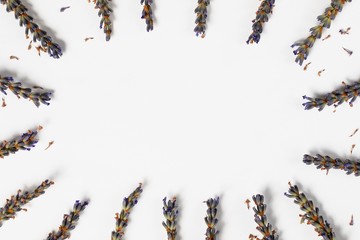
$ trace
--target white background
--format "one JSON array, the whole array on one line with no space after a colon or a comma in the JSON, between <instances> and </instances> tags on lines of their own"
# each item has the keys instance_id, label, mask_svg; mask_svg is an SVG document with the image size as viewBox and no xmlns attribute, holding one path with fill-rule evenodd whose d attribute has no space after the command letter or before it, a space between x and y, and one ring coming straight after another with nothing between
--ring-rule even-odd
<instances>
[{"instance_id":1,"label":"white background","mask_svg":"<svg viewBox=\"0 0 360 240\"><path fill-rule=\"evenodd\" d=\"M299 207L282 194L288 190L288 181L299 185L320 208L322 213L335 229L338 240L360 239L359 179L339 171L331 171L327 177L324 172L302 163L302 156L306 153L330 154L335 157L356 159L360 154L360 134L348 137L359 126L360 103L356 102L353 108L343 103L334 114L332 109L304 111L302 96L326 93L340 87L342 82L359 80L360 40L359 1L347 4L323 36L331 34L331 38L325 41L317 41L308 58L312 63L306 72L294 62L295 57L290 46L295 41L308 36L308 29L317 23L316 18L329 5L331 1L276 1L273 15L265 26L259 45L245 45L259 1L213 0L210 7L207 36L203 39L195 37L194 26L196 1L155 0L154 12L156 19L153 33L146 33L144 20L140 19L142 8L138 1L117 1L113 3L114 32L110 42L106 42L93 4L86 1L54 1L34 0L26 3L41 26L51 30L53 37L61 42L65 55L57 61L44 54L39 58L34 49L28 51L23 29L14 18L13 13L7 13L1 5L0 24L0 74L13 76L27 86L38 85L55 91L51 104L37 109L32 103L9 94L6 98L8 106L0 109L0 139L8 140L39 125L43 126L37 146L29 152L19 152L0 161L0 205L19 189L35 187L48 177L56 182L45 194L27 205L28 213L20 212L14 220L6 221L0 231L0 239L44 239L61 224L63 214L70 211L75 201L90 198L90 203L72 234L72 239L108 239L115 226L114 214L121 210L123 198L136 188L139 182L144 182L144 191L132 213L125 239L167 239L162 225L162 198L176 195L180 206L179 227L179 239L204 239L206 205L201 202L211 197L220 196L220 239L246 239L250 233L257 234L252 210L247 210L244 200L258 193L264 193L270 221L279 232L281 239L318 239L313 227L299 224ZM337 31L352 26L350 35L342 36ZM352 49L354 53L350 58L342 47ZM349 226L350 215L354 214L355 226ZM17 55L21 60L9 60L9 55ZM69 5L70 9L60 14L60 8ZM49 142L53 140L55 145L44 151ZM351 144L358 144L350 156ZM322 69L326 69L320 78L316 73ZM84 37L96 38L85 43Z\"/></svg>"}]
</instances>

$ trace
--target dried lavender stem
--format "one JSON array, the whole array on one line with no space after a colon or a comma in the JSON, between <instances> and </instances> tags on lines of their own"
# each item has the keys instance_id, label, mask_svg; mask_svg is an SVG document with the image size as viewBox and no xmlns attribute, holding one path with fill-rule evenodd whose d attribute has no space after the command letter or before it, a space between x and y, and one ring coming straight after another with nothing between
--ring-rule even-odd
<instances>
[{"instance_id":1,"label":"dried lavender stem","mask_svg":"<svg viewBox=\"0 0 360 240\"><path fill-rule=\"evenodd\" d=\"M353 174L356 176L360 176L360 162L347 159L343 160L338 158L332 158L328 156L325 156L318 154L316 156L312 156L307 154L305 154L303 158L303 162L308 165L315 165L318 169L330 171L328 170L333 169L337 169L345 171L347 175L349 175Z\"/></svg>"},{"instance_id":2,"label":"dried lavender stem","mask_svg":"<svg viewBox=\"0 0 360 240\"><path fill-rule=\"evenodd\" d=\"M100 29L104 29L103 30L106 35L106 41L109 41L111 37L112 31L112 22L110 18L111 15L113 11L110 5L111 0L93 0L96 9L99 9L98 14L99 17L101 17L100 25Z\"/></svg>"},{"instance_id":3,"label":"dried lavender stem","mask_svg":"<svg viewBox=\"0 0 360 240\"><path fill-rule=\"evenodd\" d=\"M296 47L298 48L292 52L296 55L295 63L296 61L300 65L302 65L303 61L307 59L309 52L310 48L312 48L316 40L321 38L324 28L330 28L331 21L334 20L338 13L342 11L343 7L346 2L351 2L351 0L331 0L331 5L327 8L325 10L323 14L317 17L317 19L320 23L316 26L310 29L310 34L307 38L294 43L291 47Z\"/></svg>"},{"instance_id":4,"label":"dried lavender stem","mask_svg":"<svg viewBox=\"0 0 360 240\"><path fill-rule=\"evenodd\" d=\"M36 137L40 128L38 130L32 131L29 130L27 133L22 134L22 136L9 142L5 140L1 143L0 144L0 158L4 158L6 156L10 156L8 155L13 154L20 150L25 150L30 151L32 147L35 147L35 145L38 141Z\"/></svg>"},{"instance_id":5,"label":"dried lavender stem","mask_svg":"<svg viewBox=\"0 0 360 240\"><path fill-rule=\"evenodd\" d=\"M166 196L163 200L163 214L166 220L166 222L163 221L162 224L166 230L168 238L168 240L175 240L176 238L177 232L176 225L177 221L178 209L176 202L176 198L175 197L172 199L167 201Z\"/></svg>"},{"instance_id":6,"label":"dried lavender stem","mask_svg":"<svg viewBox=\"0 0 360 240\"><path fill-rule=\"evenodd\" d=\"M23 87L21 82L15 82L13 78L14 77L9 76L5 77L0 76L0 90L3 94L7 95L6 91L9 89L9 90L19 98L21 97L25 99L29 99L31 101L38 107L40 106L40 103L47 105L50 105L49 101L51 100L51 92L42 90L40 91L34 88L27 88Z\"/></svg>"},{"instance_id":7,"label":"dried lavender stem","mask_svg":"<svg viewBox=\"0 0 360 240\"><path fill-rule=\"evenodd\" d=\"M84 211L89 202L85 201L83 202L77 201L76 201L70 214L65 214L63 218L62 224L60 226L58 231L56 232L54 231L50 233L46 239L47 240L61 240L70 238L71 234L70 233L76 226L79 220L81 212Z\"/></svg>"},{"instance_id":8,"label":"dried lavender stem","mask_svg":"<svg viewBox=\"0 0 360 240\"><path fill-rule=\"evenodd\" d=\"M15 17L17 19L19 19L20 26L25 26L25 32L27 39L30 31L33 36L33 42L39 41L43 50L47 52L51 57L56 58L60 58L62 55L62 51L60 45L52 41L52 39L47 33L47 32L39 28L37 24L33 22L33 17L28 15L28 9L22 4L20 0L0 0L1 4L6 5L7 12L11 12L14 11Z\"/></svg>"},{"instance_id":9,"label":"dried lavender stem","mask_svg":"<svg viewBox=\"0 0 360 240\"><path fill-rule=\"evenodd\" d=\"M276 233L271 224L267 222L266 210L267 206L264 202L264 196L259 194L252 196L253 200L256 206L257 207L253 207L255 221L258 225L256 228L263 236L262 240L277 240L279 237ZM251 235L250 235L250 239L260 239L255 236Z\"/></svg>"},{"instance_id":10,"label":"dried lavender stem","mask_svg":"<svg viewBox=\"0 0 360 240\"><path fill-rule=\"evenodd\" d=\"M195 10L196 16L197 14L196 21L195 19L196 26L194 29L196 36L202 35L201 36L203 39L205 36L206 29L207 11L207 7L210 3L210 0L198 0L198 5Z\"/></svg>"},{"instance_id":11,"label":"dried lavender stem","mask_svg":"<svg viewBox=\"0 0 360 240\"><path fill-rule=\"evenodd\" d=\"M131 211L133 207L137 204L138 200L139 197L142 192L142 184L138 184L140 185L126 198L124 198L123 203L123 208L120 213L116 213L116 218L115 216L116 222L116 226L115 231L112 232L111 240L122 240L125 232L124 232L126 227L128 224L128 219Z\"/></svg>"},{"instance_id":12,"label":"dried lavender stem","mask_svg":"<svg viewBox=\"0 0 360 240\"><path fill-rule=\"evenodd\" d=\"M325 220L323 218L319 213L319 208L315 207L312 201L307 199L306 195L304 193L300 193L298 188L296 185L292 186L289 182L290 187L288 193L285 193L285 197L286 196L290 198L295 198L294 203L298 204L299 205L301 210L305 212L305 214L300 216L302 219L302 221L307 221L307 224L311 224L315 227L315 231L320 235L318 236L322 236L324 240L335 240L335 234L332 229L329 223Z\"/></svg>"},{"instance_id":13,"label":"dried lavender stem","mask_svg":"<svg viewBox=\"0 0 360 240\"><path fill-rule=\"evenodd\" d=\"M346 85L342 88L334 91L325 95L315 98L308 97L303 95L303 99L308 100L308 102L301 104L305 107L305 111L313 108L318 108L319 112L323 110L325 106L329 106L333 105L336 107L340 105L345 102L347 102L350 100L349 104L351 107L359 95L360 91L360 82L356 82L352 85Z\"/></svg>"},{"instance_id":14,"label":"dried lavender stem","mask_svg":"<svg viewBox=\"0 0 360 240\"><path fill-rule=\"evenodd\" d=\"M207 215L204 219L208 228L207 229L205 234L206 236L205 240L216 240L219 232L216 228L217 222L218 224L218 219L216 218L217 214L217 207L219 203L219 197L215 197L217 198L212 198L208 199L205 203L206 203L208 208L207 211Z\"/></svg>"},{"instance_id":15,"label":"dried lavender stem","mask_svg":"<svg viewBox=\"0 0 360 240\"><path fill-rule=\"evenodd\" d=\"M2 226L3 222L16 217L16 213L22 210L27 212L27 209L23 208L23 206L35 198L36 198L45 193L45 190L55 183L46 179L45 181L41 183L41 185L37 187L34 191L30 192L27 191L23 192L19 189L16 195L11 196L11 198L6 200L6 203L4 207L0 208L0 227Z\"/></svg>"},{"instance_id":16,"label":"dried lavender stem","mask_svg":"<svg viewBox=\"0 0 360 240\"><path fill-rule=\"evenodd\" d=\"M143 8L142 14L141 18L146 20L145 21L147 26L146 28L147 32L152 31L153 29L153 12L151 6L153 2L153 0L141 0L141 4L144 5Z\"/></svg>"},{"instance_id":17,"label":"dried lavender stem","mask_svg":"<svg viewBox=\"0 0 360 240\"><path fill-rule=\"evenodd\" d=\"M269 15L273 13L272 12L275 2L275 0L263 0L260 5L256 13L256 18L251 22L253 22L252 29L253 31L249 37L247 41L247 44L255 42L256 43L260 42L261 32L262 34L264 23L269 21Z\"/></svg>"}]
</instances>

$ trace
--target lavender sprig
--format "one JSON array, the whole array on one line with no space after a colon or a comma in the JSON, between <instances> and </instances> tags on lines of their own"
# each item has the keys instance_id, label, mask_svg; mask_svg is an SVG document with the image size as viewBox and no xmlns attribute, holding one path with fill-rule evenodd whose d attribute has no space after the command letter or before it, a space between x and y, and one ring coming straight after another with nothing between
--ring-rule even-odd
<instances>
[{"instance_id":1,"label":"lavender sprig","mask_svg":"<svg viewBox=\"0 0 360 240\"><path fill-rule=\"evenodd\" d=\"M217 207L219 203L219 197L215 197L217 198L212 198L208 199L205 203L206 203L208 208L207 211L207 216L204 218L207 226L208 227L205 234L206 236L205 240L216 240L216 238L219 232L216 228L217 222L218 224L217 213Z\"/></svg>"},{"instance_id":2,"label":"lavender sprig","mask_svg":"<svg viewBox=\"0 0 360 240\"><path fill-rule=\"evenodd\" d=\"M6 5L7 12L14 12L16 19L19 19L20 26L24 26L25 30L26 38L28 38L29 32L33 35L33 42L39 41L43 50L48 53L51 57L56 58L60 58L62 55L62 51L60 45L52 41L52 39L47 33L47 32L39 28L37 24L33 22L33 17L27 14L28 9L22 4L20 0L0 0L1 4Z\"/></svg>"},{"instance_id":3,"label":"lavender sprig","mask_svg":"<svg viewBox=\"0 0 360 240\"><path fill-rule=\"evenodd\" d=\"M324 106L329 106L333 105L336 107L340 105L345 102L349 101L349 105L352 107L355 101L359 95L360 93L360 82L356 82L352 85L346 85L342 88L334 91L325 95L316 98L306 97L306 95L302 98L309 101L302 104L305 108L305 110L308 110L314 108L318 108L319 111L321 111L326 107Z\"/></svg>"},{"instance_id":4,"label":"lavender sprig","mask_svg":"<svg viewBox=\"0 0 360 240\"><path fill-rule=\"evenodd\" d=\"M255 228L264 236L261 240L277 240L279 237L276 233L271 224L267 222L266 210L267 206L264 202L264 196L259 194L252 196L253 200L256 206L257 207L253 207L255 222L259 225ZM258 237L251 235L248 237L251 239L259 239Z\"/></svg>"},{"instance_id":5,"label":"lavender sprig","mask_svg":"<svg viewBox=\"0 0 360 240\"><path fill-rule=\"evenodd\" d=\"M19 138L9 141L11 142L6 141L6 140L1 143L0 144L0 158L4 158L6 156L10 156L8 155L13 154L20 150L25 150L30 151L35 145L38 141L36 138L38 132L41 128L40 126L38 129L34 131L30 131L30 130L26 133L22 134Z\"/></svg>"},{"instance_id":6,"label":"lavender sprig","mask_svg":"<svg viewBox=\"0 0 360 240\"><path fill-rule=\"evenodd\" d=\"M115 216L116 222L116 226L115 231L112 232L111 240L122 240L125 232L124 233L126 226L127 228L128 220L129 216L132 209L137 203L139 197L143 190L142 189L142 184L139 184L139 185L128 197L124 198L123 203L123 208L120 213L116 213L116 218Z\"/></svg>"},{"instance_id":7,"label":"lavender sprig","mask_svg":"<svg viewBox=\"0 0 360 240\"><path fill-rule=\"evenodd\" d=\"M311 224L315 227L315 231L320 235L318 236L322 236L324 240L334 240L335 238L335 234L332 229L329 223L325 220L323 218L319 213L319 208L315 207L312 201L307 199L306 195L304 193L300 193L298 188L296 185L292 186L289 182L290 187L288 193L285 193L285 197L286 196L290 198L295 198L294 203L298 204L299 205L301 210L305 212L305 214L300 216L302 220L302 222L307 221L307 224Z\"/></svg>"},{"instance_id":8,"label":"lavender sprig","mask_svg":"<svg viewBox=\"0 0 360 240\"><path fill-rule=\"evenodd\" d=\"M69 232L76 228L77 223L79 220L81 212L85 209L88 204L87 200L83 202L77 201L76 201L70 214L65 214L63 218L62 224L60 226L58 231L56 232L54 231L50 233L46 239L47 240L61 240L70 238L71 234Z\"/></svg>"},{"instance_id":9,"label":"lavender sprig","mask_svg":"<svg viewBox=\"0 0 360 240\"><path fill-rule=\"evenodd\" d=\"M263 30L263 26L269 19L269 15L273 13L272 12L275 2L275 0L263 0L260 5L256 13L256 18L251 22L253 22L252 29L253 31L249 37L246 43L248 44L253 42L258 43L260 40L261 34Z\"/></svg>"},{"instance_id":10,"label":"lavender sprig","mask_svg":"<svg viewBox=\"0 0 360 240\"><path fill-rule=\"evenodd\" d=\"M338 13L342 11L343 7L346 2L350 2L353 0L331 0L331 5L325 9L324 13L316 18L319 22L319 25L315 26L310 29L310 35L305 39L296 42L290 47L296 47L298 48L292 52L296 55L295 63L296 61L300 65L302 65L303 61L306 60L309 54L309 49L312 48L316 40L321 38L324 28L330 28L331 21L334 20Z\"/></svg>"},{"instance_id":11,"label":"lavender sprig","mask_svg":"<svg viewBox=\"0 0 360 240\"><path fill-rule=\"evenodd\" d=\"M143 8L142 14L141 18L146 20L145 21L147 26L146 28L147 32L152 31L153 29L153 12L151 6L153 2L153 0L141 0L141 4L144 5Z\"/></svg>"},{"instance_id":12,"label":"lavender sprig","mask_svg":"<svg viewBox=\"0 0 360 240\"><path fill-rule=\"evenodd\" d=\"M202 35L201 36L203 39L205 36L206 27L207 13L207 7L210 3L210 0L198 0L198 6L196 7L195 12L197 16L195 21L196 25L196 26L194 29L196 36Z\"/></svg>"},{"instance_id":13,"label":"lavender sprig","mask_svg":"<svg viewBox=\"0 0 360 240\"><path fill-rule=\"evenodd\" d=\"M19 189L16 195L11 196L11 198L6 200L6 203L4 207L0 208L0 227L2 226L3 222L16 217L16 213L22 210L27 212L27 209L23 208L23 206L35 198L36 198L45 193L45 190L51 186L54 182L47 180L45 180L34 191L30 192L27 191L23 192Z\"/></svg>"},{"instance_id":14,"label":"lavender sprig","mask_svg":"<svg viewBox=\"0 0 360 240\"><path fill-rule=\"evenodd\" d=\"M314 164L317 168L318 169L330 171L328 170L333 169L339 169L345 171L347 175L349 175L353 174L356 176L360 176L360 162L347 159L343 160L338 158L332 158L328 156L325 156L318 154L315 156L313 156L305 154L303 158L303 162L308 165Z\"/></svg>"},{"instance_id":15,"label":"lavender sprig","mask_svg":"<svg viewBox=\"0 0 360 240\"><path fill-rule=\"evenodd\" d=\"M171 200L168 200L168 202L166 196L163 200L163 214L166 220L166 222L163 221L162 224L166 230L168 238L168 240L175 240L176 238L177 232L176 225L177 221L178 209L176 202L176 198L175 197Z\"/></svg>"},{"instance_id":16,"label":"lavender sprig","mask_svg":"<svg viewBox=\"0 0 360 240\"><path fill-rule=\"evenodd\" d=\"M100 29L104 29L103 30L106 35L106 41L109 41L111 37L112 31L112 22L110 18L111 15L113 11L110 5L111 0L93 0L93 1L95 5L95 9L99 9L98 14L99 17L101 17L100 25Z\"/></svg>"},{"instance_id":17,"label":"lavender sprig","mask_svg":"<svg viewBox=\"0 0 360 240\"><path fill-rule=\"evenodd\" d=\"M40 91L34 88L27 88L23 87L21 82L15 82L13 78L14 77L9 76L5 77L0 76L0 90L3 94L7 95L6 91L9 89L12 92L19 98L21 97L25 99L29 99L31 101L38 107L40 106L40 103L47 105L50 105L49 101L51 100L51 92L45 91Z\"/></svg>"}]
</instances>

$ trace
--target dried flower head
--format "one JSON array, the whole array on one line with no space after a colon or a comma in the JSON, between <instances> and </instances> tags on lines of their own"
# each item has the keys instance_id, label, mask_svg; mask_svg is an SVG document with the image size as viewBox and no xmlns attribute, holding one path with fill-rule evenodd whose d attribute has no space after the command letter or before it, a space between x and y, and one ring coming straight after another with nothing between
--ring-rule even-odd
<instances>
[{"instance_id":1,"label":"dried flower head","mask_svg":"<svg viewBox=\"0 0 360 240\"><path fill-rule=\"evenodd\" d=\"M195 21L196 25L196 26L194 29L194 30L197 36L201 35L202 39L203 37L204 39L206 30L207 12L207 7L210 3L210 0L198 0L198 5L195 10L195 12L197 16Z\"/></svg>"},{"instance_id":2,"label":"dried flower head","mask_svg":"<svg viewBox=\"0 0 360 240\"><path fill-rule=\"evenodd\" d=\"M262 237L261 240L276 240L279 238L272 226L267 220L266 211L267 206L264 202L264 196L259 194L252 196L252 198L256 206L252 208L254 212L255 222L259 225L255 228L263 235L263 239ZM261 239L251 234L249 237L251 239Z\"/></svg>"},{"instance_id":3,"label":"dried flower head","mask_svg":"<svg viewBox=\"0 0 360 240\"><path fill-rule=\"evenodd\" d=\"M253 31L249 37L247 41L247 44L255 42L256 43L260 42L261 32L262 34L264 23L269 21L269 15L273 13L272 12L275 2L275 0L263 0L260 5L256 13L256 18L251 22L253 22L252 29Z\"/></svg>"},{"instance_id":4,"label":"dried flower head","mask_svg":"<svg viewBox=\"0 0 360 240\"><path fill-rule=\"evenodd\" d=\"M9 76L5 77L0 76L0 90L3 94L7 95L6 91L9 89L12 92L19 98L21 97L25 99L29 99L31 101L38 107L40 106L40 103L47 105L50 105L49 101L51 100L51 92L42 90L38 90L38 88L27 88L23 87L21 82L15 82L13 78Z\"/></svg>"},{"instance_id":5,"label":"dried flower head","mask_svg":"<svg viewBox=\"0 0 360 240\"><path fill-rule=\"evenodd\" d=\"M345 102L349 101L349 105L352 107L359 94L360 86L360 82L355 82L354 84L350 85L346 85L342 88L334 91L325 95L316 98L306 97L308 96L303 96L303 100L304 99L309 101L302 104L305 108L305 110L309 110L313 108L317 108L320 112L321 111L326 107L324 106L329 106L333 105L336 107L340 105Z\"/></svg>"},{"instance_id":6,"label":"dried flower head","mask_svg":"<svg viewBox=\"0 0 360 240\"><path fill-rule=\"evenodd\" d=\"M20 150L25 150L30 151L32 147L35 147L35 145L38 141L36 137L38 133L39 129L34 131L29 130L28 132L23 134L19 137L9 142L5 140L1 143L0 144L0 158L4 158L6 156L10 156L8 155L13 154Z\"/></svg>"},{"instance_id":7,"label":"dried flower head","mask_svg":"<svg viewBox=\"0 0 360 240\"><path fill-rule=\"evenodd\" d=\"M34 191L30 192L27 191L23 192L19 189L16 195L11 196L11 198L6 200L6 203L4 207L0 208L0 227L2 226L3 222L16 217L16 213L23 210L23 211L27 211L27 209L23 208L23 206L35 198L36 198L45 193L45 190L55 183L46 179L45 181L41 183L41 185L37 187Z\"/></svg>"},{"instance_id":8,"label":"dried flower head","mask_svg":"<svg viewBox=\"0 0 360 240\"><path fill-rule=\"evenodd\" d=\"M296 61L300 65L302 65L303 61L307 59L309 52L310 48L312 48L316 40L321 38L324 28L330 28L331 21L334 20L338 13L341 12L343 7L346 2L351 2L351 0L331 0L331 5L325 9L324 13L316 18L319 22L319 25L315 26L310 29L310 35L305 39L296 42L290 47L296 47L298 48L292 52L296 55L295 63Z\"/></svg>"},{"instance_id":9,"label":"dried flower head","mask_svg":"<svg viewBox=\"0 0 360 240\"><path fill-rule=\"evenodd\" d=\"M307 154L305 154L303 158L303 162L308 165L314 165L319 169L328 171L331 169L335 169L344 170L348 175L353 174L356 176L360 176L360 162L347 159L343 160L338 158L332 158L328 156L325 156L318 154L316 156L312 156Z\"/></svg>"},{"instance_id":10,"label":"dried flower head","mask_svg":"<svg viewBox=\"0 0 360 240\"><path fill-rule=\"evenodd\" d=\"M137 204L138 200L139 197L143 190L142 189L142 184L139 184L139 185L128 197L124 198L123 203L123 208L120 213L116 213L116 218L115 216L116 222L116 226L115 231L112 232L112 240L122 240L125 232L124 231L128 224L128 219L131 211L133 207Z\"/></svg>"},{"instance_id":11,"label":"dried flower head","mask_svg":"<svg viewBox=\"0 0 360 240\"><path fill-rule=\"evenodd\" d=\"M70 231L71 231L76 228L77 223L79 220L81 212L85 209L88 204L88 202L87 201L81 202L77 200L74 205L73 210L69 213L71 214L66 214L63 216L63 220L61 225L59 226L59 230L56 232L54 231L50 233L49 234L46 240L61 240L70 238Z\"/></svg>"},{"instance_id":12,"label":"dried flower head","mask_svg":"<svg viewBox=\"0 0 360 240\"><path fill-rule=\"evenodd\" d=\"M1 4L6 5L7 12L14 12L16 20L19 19L20 26L25 26L25 32L27 39L30 32L33 36L33 42L39 41L42 47L51 57L56 58L60 58L62 55L62 51L60 45L52 41L52 39L47 33L47 32L39 28L39 26L34 22L32 17L27 13L28 9L22 4L20 0L0 0Z\"/></svg>"},{"instance_id":13,"label":"dried flower head","mask_svg":"<svg viewBox=\"0 0 360 240\"><path fill-rule=\"evenodd\" d=\"M175 240L176 238L177 232L176 225L177 223L178 209L176 202L176 198L175 197L172 199L167 201L167 200L166 196L163 200L163 214L166 220L165 223L163 220L162 224L166 230L168 238L168 240Z\"/></svg>"},{"instance_id":14,"label":"dried flower head","mask_svg":"<svg viewBox=\"0 0 360 240\"><path fill-rule=\"evenodd\" d=\"M216 240L216 238L219 232L216 228L217 222L218 224L217 213L217 207L219 203L219 197L215 197L217 198L212 198L208 199L205 203L206 203L208 208L207 211L207 216L204 218L207 226L207 229L205 234L206 236L205 240Z\"/></svg>"},{"instance_id":15,"label":"dried flower head","mask_svg":"<svg viewBox=\"0 0 360 240\"><path fill-rule=\"evenodd\" d=\"M112 29L112 22L110 18L111 14L113 11L110 5L111 0L93 0L93 1L95 4L95 9L99 9L98 14L99 17L101 17L100 25L100 29L104 29L103 30L106 35L106 41L109 41L111 37Z\"/></svg>"},{"instance_id":16,"label":"dried flower head","mask_svg":"<svg viewBox=\"0 0 360 240\"><path fill-rule=\"evenodd\" d=\"M141 18L146 20L145 21L147 26L146 28L147 32L152 31L153 29L153 12L151 6L153 2L153 0L141 0L141 4L144 5L143 8L142 14Z\"/></svg>"},{"instance_id":17,"label":"dried flower head","mask_svg":"<svg viewBox=\"0 0 360 240\"><path fill-rule=\"evenodd\" d=\"M289 182L290 187L288 193L285 193L285 197L286 196L290 198L295 198L294 203L298 204L299 205L301 210L305 212L305 214L300 216L302 220L302 222L305 221L309 224L313 225L315 227L315 231L325 240L334 240L335 238L335 234L332 229L329 223L325 220L323 218L319 213L319 208L315 207L312 201L307 199L306 195L304 193L300 193L298 188L296 185L292 186Z\"/></svg>"}]
</instances>

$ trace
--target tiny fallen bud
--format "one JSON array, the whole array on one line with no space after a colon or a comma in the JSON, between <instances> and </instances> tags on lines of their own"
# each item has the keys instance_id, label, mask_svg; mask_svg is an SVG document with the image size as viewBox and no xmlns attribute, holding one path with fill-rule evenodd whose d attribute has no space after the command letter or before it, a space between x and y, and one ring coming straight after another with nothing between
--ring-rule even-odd
<instances>
[{"instance_id":1,"label":"tiny fallen bud","mask_svg":"<svg viewBox=\"0 0 360 240\"><path fill-rule=\"evenodd\" d=\"M354 149L356 145L354 144L352 144L350 152L352 154Z\"/></svg>"},{"instance_id":2,"label":"tiny fallen bud","mask_svg":"<svg viewBox=\"0 0 360 240\"><path fill-rule=\"evenodd\" d=\"M329 39L331 36L329 33L327 36L322 39L322 41Z\"/></svg>"},{"instance_id":3,"label":"tiny fallen bud","mask_svg":"<svg viewBox=\"0 0 360 240\"><path fill-rule=\"evenodd\" d=\"M310 62L306 64L303 69L305 72L308 68L308 66L312 63Z\"/></svg>"},{"instance_id":4,"label":"tiny fallen bud","mask_svg":"<svg viewBox=\"0 0 360 240\"><path fill-rule=\"evenodd\" d=\"M248 209L250 209L250 202L252 202L248 199L246 199L245 204L246 204Z\"/></svg>"},{"instance_id":5,"label":"tiny fallen bud","mask_svg":"<svg viewBox=\"0 0 360 240\"><path fill-rule=\"evenodd\" d=\"M50 141L48 144L48 146L44 149L46 150L50 148L54 143L54 141Z\"/></svg>"},{"instance_id":6,"label":"tiny fallen bud","mask_svg":"<svg viewBox=\"0 0 360 240\"><path fill-rule=\"evenodd\" d=\"M349 55L350 57L353 53L353 51L346 48L342 47L344 51L346 51Z\"/></svg>"},{"instance_id":7,"label":"tiny fallen bud","mask_svg":"<svg viewBox=\"0 0 360 240\"><path fill-rule=\"evenodd\" d=\"M359 130L359 128L355 129L354 132L348 137L353 137Z\"/></svg>"},{"instance_id":8,"label":"tiny fallen bud","mask_svg":"<svg viewBox=\"0 0 360 240\"><path fill-rule=\"evenodd\" d=\"M70 6L65 6L67 7L62 7L60 10L60 12L64 12L66 10L70 8Z\"/></svg>"},{"instance_id":9,"label":"tiny fallen bud","mask_svg":"<svg viewBox=\"0 0 360 240\"><path fill-rule=\"evenodd\" d=\"M320 78L321 76L321 74L326 70L324 69L321 70L317 72L319 73L317 73Z\"/></svg>"},{"instance_id":10,"label":"tiny fallen bud","mask_svg":"<svg viewBox=\"0 0 360 240\"><path fill-rule=\"evenodd\" d=\"M346 30L342 29L339 30L339 33L342 35L348 35L350 30L351 30L351 27L348 27Z\"/></svg>"},{"instance_id":11,"label":"tiny fallen bud","mask_svg":"<svg viewBox=\"0 0 360 240\"><path fill-rule=\"evenodd\" d=\"M351 219L349 223L350 226L353 226L354 224L353 214L352 216L351 214Z\"/></svg>"},{"instance_id":12,"label":"tiny fallen bud","mask_svg":"<svg viewBox=\"0 0 360 240\"><path fill-rule=\"evenodd\" d=\"M86 43L88 41L94 39L94 37L87 37L84 39Z\"/></svg>"},{"instance_id":13,"label":"tiny fallen bud","mask_svg":"<svg viewBox=\"0 0 360 240\"><path fill-rule=\"evenodd\" d=\"M3 108L7 106L7 105L4 98L2 98L2 106Z\"/></svg>"},{"instance_id":14,"label":"tiny fallen bud","mask_svg":"<svg viewBox=\"0 0 360 240\"><path fill-rule=\"evenodd\" d=\"M19 57L12 55L10 56L10 60L16 59L14 60L19 60Z\"/></svg>"}]
</instances>

